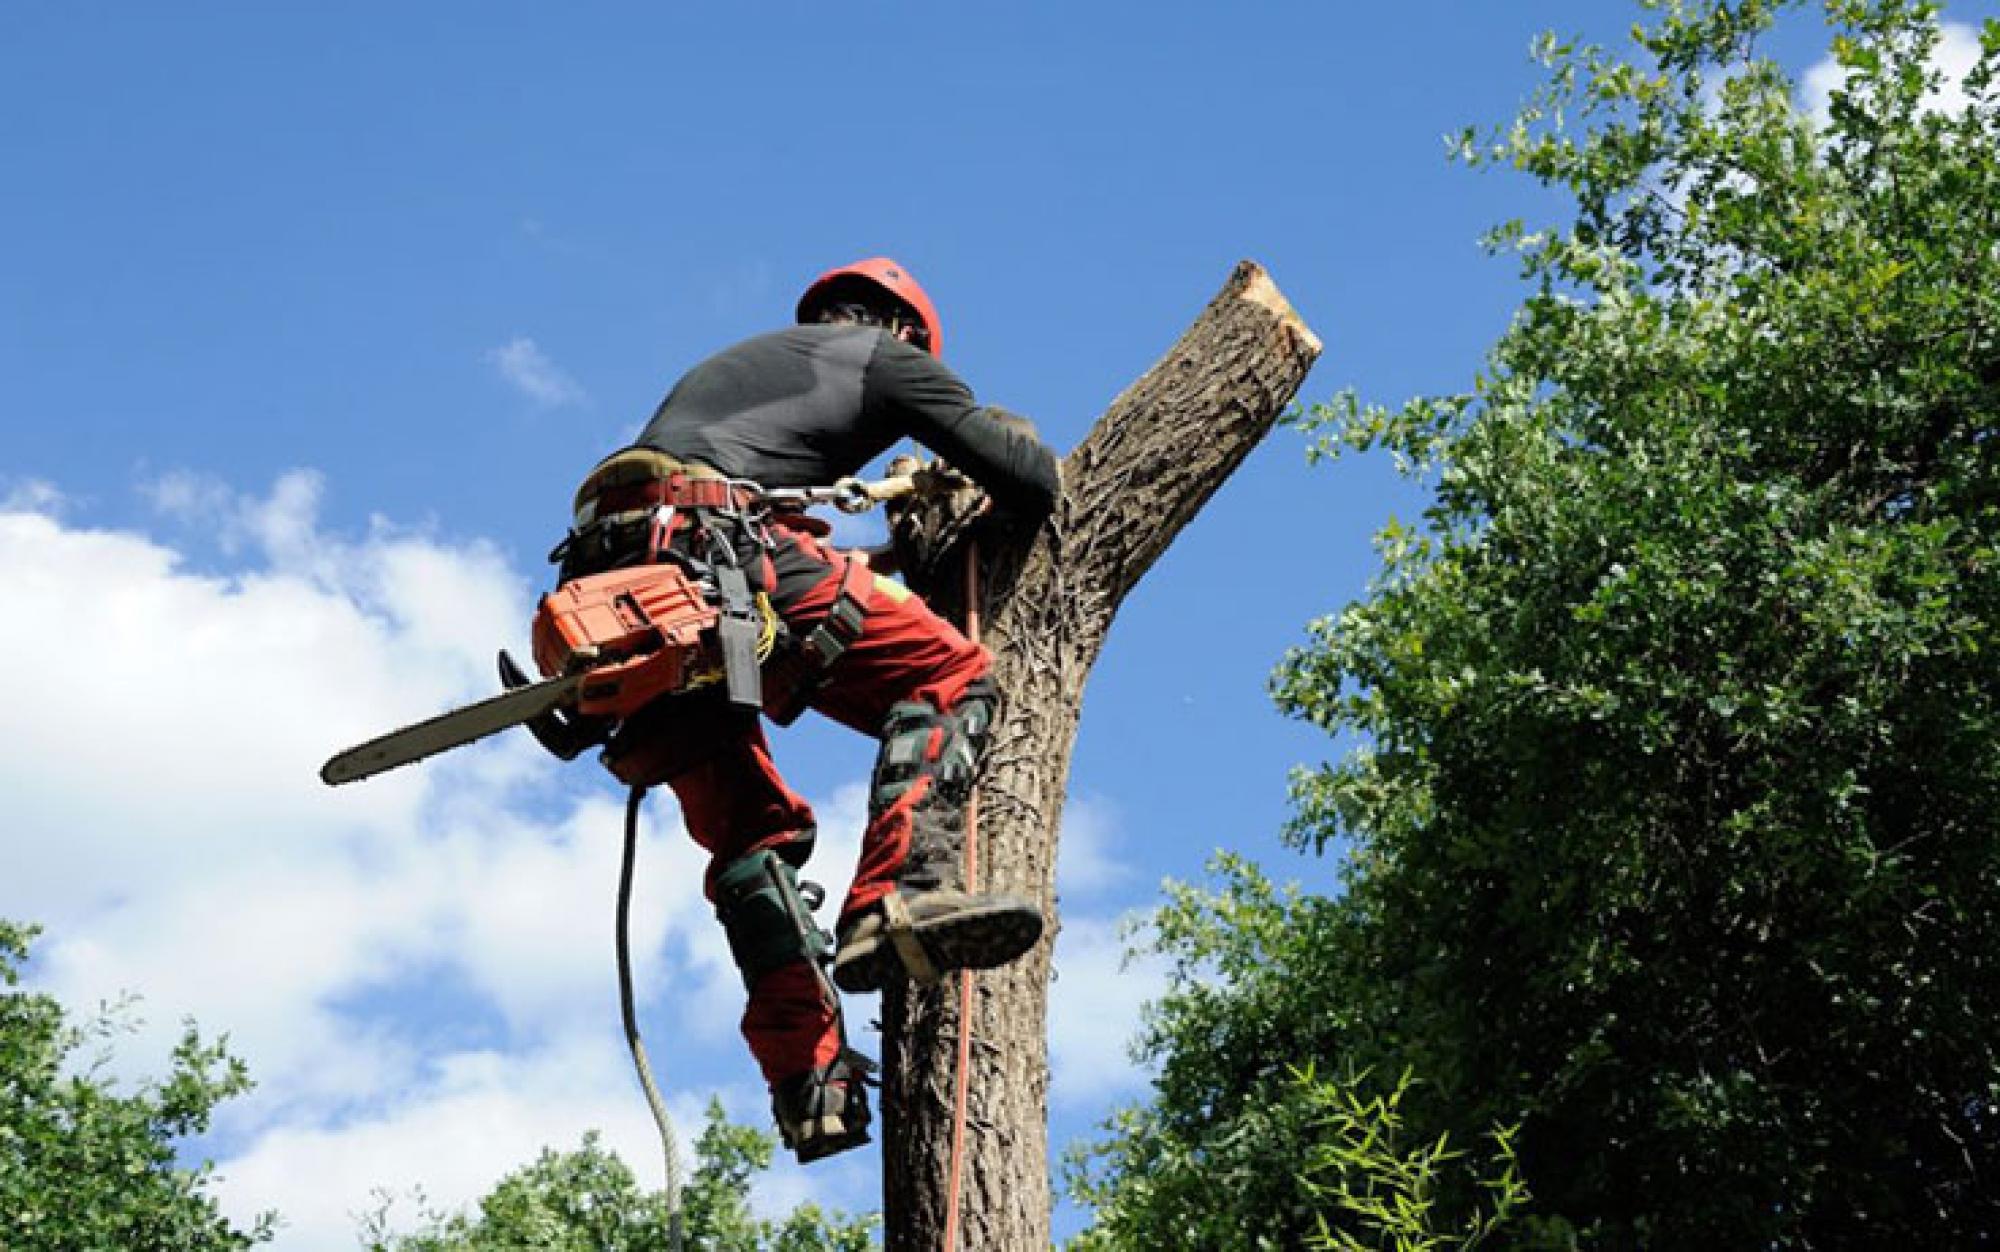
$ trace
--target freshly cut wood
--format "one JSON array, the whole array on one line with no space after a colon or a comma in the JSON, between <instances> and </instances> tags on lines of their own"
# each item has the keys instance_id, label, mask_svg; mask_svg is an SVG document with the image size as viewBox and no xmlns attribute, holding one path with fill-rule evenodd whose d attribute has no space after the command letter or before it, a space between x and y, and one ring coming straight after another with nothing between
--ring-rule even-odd
<instances>
[{"instance_id":1,"label":"freshly cut wood","mask_svg":"<svg viewBox=\"0 0 2000 1252\"><path fill-rule=\"evenodd\" d=\"M977 552L983 633L1007 704L995 729L977 807L980 885L1038 899L1053 924L1058 828L1085 681L1121 602L1158 557L1278 420L1320 352L1320 344L1259 265L1246 261L1166 355L1116 399L1063 465L1064 491L1052 518L1031 538L988 533L969 515L975 494L912 503L891 518L897 556L913 586L946 615L964 620L966 550ZM968 1117L959 1218L959 1248L987 1252L1043 1252L1050 1247L1046 1009L1054 924L1036 950L1011 966L975 976ZM884 996L883 1172L886 1252L935 1252L944 1247L959 1016L955 977L931 989L894 986Z\"/></svg>"}]
</instances>

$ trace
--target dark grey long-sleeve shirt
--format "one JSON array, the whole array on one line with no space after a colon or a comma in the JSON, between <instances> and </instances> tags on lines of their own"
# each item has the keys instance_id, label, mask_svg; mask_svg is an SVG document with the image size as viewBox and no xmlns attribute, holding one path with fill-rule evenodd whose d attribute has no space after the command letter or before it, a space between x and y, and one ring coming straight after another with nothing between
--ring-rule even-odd
<instances>
[{"instance_id":1,"label":"dark grey long-sleeve shirt","mask_svg":"<svg viewBox=\"0 0 2000 1252\"><path fill-rule=\"evenodd\" d=\"M911 438L972 478L1011 514L1037 518L1051 511L1060 487L1053 453L1027 430L1004 422L975 401L967 385L934 357L876 328L854 325L803 325L752 338L705 359L677 381L635 443L771 487L824 485L859 471L901 438Z\"/></svg>"}]
</instances>

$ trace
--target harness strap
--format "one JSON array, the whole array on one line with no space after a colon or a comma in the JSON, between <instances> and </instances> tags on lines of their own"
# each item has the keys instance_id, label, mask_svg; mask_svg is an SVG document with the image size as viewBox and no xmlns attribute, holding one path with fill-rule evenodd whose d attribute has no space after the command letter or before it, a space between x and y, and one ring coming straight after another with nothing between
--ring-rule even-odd
<instances>
[{"instance_id":1,"label":"harness strap","mask_svg":"<svg viewBox=\"0 0 2000 1252\"><path fill-rule=\"evenodd\" d=\"M940 981L941 975L915 933L913 919L900 891L893 890L881 899L887 934L906 970L919 984L932 985Z\"/></svg>"},{"instance_id":2,"label":"harness strap","mask_svg":"<svg viewBox=\"0 0 2000 1252\"><path fill-rule=\"evenodd\" d=\"M661 560L689 530L700 533L701 544L677 557L703 579L712 579L721 614L717 629L732 703L751 708L762 704L764 683L755 649L757 617L752 610L751 583L768 590L776 586L762 488L699 463L682 461L651 448L628 448L601 461L579 488L573 503L575 525L551 556L568 579L628 564ZM831 668L862 634L874 575L865 562L848 556L835 597L821 621L798 641L793 662L777 667L776 697L765 709L781 726L796 718ZM754 567L741 566L724 521L742 526L757 543ZM825 529L823 521L788 512L780 524L815 534Z\"/></svg>"},{"instance_id":3,"label":"harness strap","mask_svg":"<svg viewBox=\"0 0 2000 1252\"><path fill-rule=\"evenodd\" d=\"M865 563L850 556L846 561L839 590L824 619L801 640L800 649L818 670L829 669L861 635L865 626L867 596L873 581L873 572Z\"/></svg>"},{"instance_id":4,"label":"harness strap","mask_svg":"<svg viewBox=\"0 0 2000 1252\"><path fill-rule=\"evenodd\" d=\"M848 555L836 596L821 622L786 649L781 660L774 662L767 687L771 694L764 711L777 725L789 725L802 713L826 678L828 671L863 633L874 574L865 562Z\"/></svg>"},{"instance_id":5,"label":"harness strap","mask_svg":"<svg viewBox=\"0 0 2000 1252\"><path fill-rule=\"evenodd\" d=\"M571 508L578 528L615 513L646 509L663 503L674 507L729 507L735 503L727 476L707 465L683 461L651 448L633 447L611 454L593 468L577 489Z\"/></svg>"},{"instance_id":6,"label":"harness strap","mask_svg":"<svg viewBox=\"0 0 2000 1252\"><path fill-rule=\"evenodd\" d=\"M696 508L730 510L755 502L755 493L724 478L703 476L677 471L665 478L607 485L579 504L576 514L576 522L582 526L599 517L664 505L674 508Z\"/></svg>"}]
</instances>

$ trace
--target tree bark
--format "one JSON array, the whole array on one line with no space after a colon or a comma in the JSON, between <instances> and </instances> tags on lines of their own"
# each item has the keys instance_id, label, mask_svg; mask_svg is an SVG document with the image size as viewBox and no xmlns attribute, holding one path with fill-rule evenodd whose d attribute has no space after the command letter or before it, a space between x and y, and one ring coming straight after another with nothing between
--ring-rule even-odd
<instances>
[{"instance_id":1,"label":"tree bark","mask_svg":"<svg viewBox=\"0 0 2000 1252\"><path fill-rule=\"evenodd\" d=\"M971 498L911 506L891 520L899 557L912 586L944 614L963 621L968 550L979 568L983 641L996 657L994 678L1007 700L990 745L977 803L978 880L982 889L1015 892L1039 901L1051 924L1037 949L1009 967L973 976L971 1068L959 1217L960 1249L1044 1252L1050 1245L1051 1186L1047 1147L1047 996L1053 940L1058 829L1084 685L1120 603L1183 527L1272 427L1319 354L1320 344L1260 267L1245 261L1171 350L1115 401L1063 464L1064 491L1053 516L1031 537L1012 540L965 523ZM884 1209L887 1252L937 1252L944 1247L954 1112L959 996L956 974L932 989L893 983L884 996Z\"/></svg>"}]
</instances>

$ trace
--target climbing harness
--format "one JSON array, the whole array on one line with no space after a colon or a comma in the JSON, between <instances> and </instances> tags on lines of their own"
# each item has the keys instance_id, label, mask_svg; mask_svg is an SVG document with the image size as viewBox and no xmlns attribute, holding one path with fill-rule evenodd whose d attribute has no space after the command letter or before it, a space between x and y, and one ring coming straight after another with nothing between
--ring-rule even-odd
<instances>
[{"instance_id":1,"label":"climbing harness","mask_svg":"<svg viewBox=\"0 0 2000 1252\"><path fill-rule=\"evenodd\" d=\"M573 502L573 526L549 556L559 567L564 588L617 568L679 568L716 613L711 625L716 666L733 705L753 709L762 707L762 693L760 637L770 609L757 600L774 581L769 554L771 539L762 521L767 512L759 486L649 449L627 449L605 459L586 477ZM739 540L755 551L755 578L744 566Z\"/></svg>"},{"instance_id":2,"label":"climbing harness","mask_svg":"<svg viewBox=\"0 0 2000 1252\"><path fill-rule=\"evenodd\" d=\"M782 726L802 713L827 671L861 634L873 575L865 562L848 556L835 600L820 623L775 658L776 615L766 594L776 579L771 557L773 522L823 535L826 526L803 511L824 504L855 514L916 490L914 477L896 476L870 483L850 476L825 487L769 488L649 449L633 448L609 456L586 477L573 502L573 526L550 554L564 586L617 569L679 568L717 612L712 624L716 663L701 681L726 680L732 705L762 709ZM774 691L765 694L766 670Z\"/></svg>"}]
</instances>

